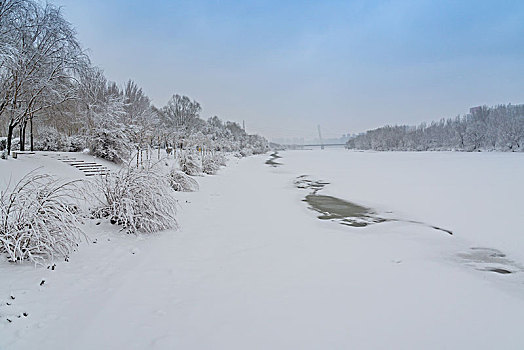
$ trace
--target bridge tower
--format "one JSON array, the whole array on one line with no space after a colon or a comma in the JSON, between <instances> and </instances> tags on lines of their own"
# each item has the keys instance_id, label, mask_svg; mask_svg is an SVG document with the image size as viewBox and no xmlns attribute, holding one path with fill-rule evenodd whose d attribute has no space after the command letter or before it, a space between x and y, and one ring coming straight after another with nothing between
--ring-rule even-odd
<instances>
[{"instance_id":1,"label":"bridge tower","mask_svg":"<svg viewBox=\"0 0 524 350\"><path fill-rule=\"evenodd\" d=\"M323 151L324 147L324 146L321 134L320 125L317 125L319 137L321 148Z\"/></svg>"}]
</instances>

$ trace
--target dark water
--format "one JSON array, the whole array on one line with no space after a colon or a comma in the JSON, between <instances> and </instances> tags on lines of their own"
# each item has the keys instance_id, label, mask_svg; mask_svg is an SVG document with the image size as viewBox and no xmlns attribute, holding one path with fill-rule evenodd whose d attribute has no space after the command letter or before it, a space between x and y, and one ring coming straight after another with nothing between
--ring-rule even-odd
<instances>
[{"instance_id":1,"label":"dark water","mask_svg":"<svg viewBox=\"0 0 524 350\"><path fill-rule=\"evenodd\" d=\"M279 153L277 152L275 152L271 154L269 159L264 163L273 167L277 167L281 165L283 165L275 160L278 160L276 159L283 158L277 154Z\"/></svg>"},{"instance_id":2,"label":"dark water","mask_svg":"<svg viewBox=\"0 0 524 350\"><path fill-rule=\"evenodd\" d=\"M522 271L524 268L514 261L507 258L505 254L498 250L493 248L477 247L473 247L467 252L458 254L459 257L463 259L466 263L474 266L478 270L492 272L504 275L510 274Z\"/></svg>"},{"instance_id":3,"label":"dark water","mask_svg":"<svg viewBox=\"0 0 524 350\"><path fill-rule=\"evenodd\" d=\"M330 183L319 180L312 180L306 175L301 175L296 178L294 183L296 187L310 190L310 194L306 195L304 201L309 204L309 208L320 213L318 218L322 220L334 220L344 225L356 227L364 227L373 224L388 222L405 222L429 227L446 233L452 235L452 231L421 222L396 218L384 217L376 213L373 209L351 202L331 196L317 194L326 186Z\"/></svg>"},{"instance_id":4,"label":"dark water","mask_svg":"<svg viewBox=\"0 0 524 350\"><path fill-rule=\"evenodd\" d=\"M306 195L304 201L309 204L309 208L321 214L317 217L322 220L334 220L344 225L356 227L364 227L373 224L388 221L387 219L380 217L370 208L331 196L317 194L317 193L330 183L319 180L312 180L306 175L302 175L297 177L294 183L298 188L311 190L310 194Z\"/></svg>"},{"instance_id":5,"label":"dark water","mask_svg":"<svg viewBox=\"0 0 524 350\"><path fill-rule=\"evenodd\" d=\"M311 194L306 196L304 200L309 204L311 209L322 214L317 217L322 220L337 220L342 224L355 227L364 227L374 223L378 223L386 221L388 220L386 219L378 217L371 209L334 197L315 194Z\"/></svg>"}]
</instances>

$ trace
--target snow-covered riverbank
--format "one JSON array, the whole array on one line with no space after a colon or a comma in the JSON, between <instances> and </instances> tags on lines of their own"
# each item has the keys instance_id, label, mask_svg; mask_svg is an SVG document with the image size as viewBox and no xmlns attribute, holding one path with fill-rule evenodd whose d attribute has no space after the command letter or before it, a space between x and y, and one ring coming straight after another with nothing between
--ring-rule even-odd
<instances>
[{"instance_id":1,"label":"snow-covered riverbank","mask_svg":"<svg viewBox=\"0 0 524 350\"><path fill-rule=\"evenodd\" d=\"M522 229L524 160L521 154L405 153L365 153L329 150L282 152L278 168L265 165L268 155L236 160L216 176L200 178L200 192L178 194L180 231L163 232L149 237L124 235L105 222L87 227L91 244L81 246L68 262L58 262L53 270L0 262L0 349L122 348L131 349L288 349L365 348L440 349L445 348L486 349L490 348L521 349L524 345L521 329L524 312L524 280L516 265L524 263ZM302 200L306 193L293 185L297 176L306 174L330 182L322 192L409 219L449 228L455 233L451 236L424 226L400 222L389 222L356 228L318 219ZM478 270L485 265L464 257L476 246L499 249L515 262L510 275Z\"/></svg>"}]
</instances>

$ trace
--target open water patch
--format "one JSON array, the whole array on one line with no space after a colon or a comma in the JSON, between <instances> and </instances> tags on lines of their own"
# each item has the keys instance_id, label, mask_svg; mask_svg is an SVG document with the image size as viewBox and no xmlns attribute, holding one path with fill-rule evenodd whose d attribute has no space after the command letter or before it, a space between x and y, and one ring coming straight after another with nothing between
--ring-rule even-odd
<instances>
[{"instance_id":1,"label":"open water patch","mask_svg":"<svg viewBox=\"0 0 524 350\"><path fill-rule=\"evenodd\" d=\"M270 158L264 163L273 167L277 167L283 164L276 161L276 160L281 158L283 157L279 156L277 151L276 151L271 154L270 153Z\"/></svg>"},{"instance_id":2,"label":"open water patch","mask_svg":"<svg viewBox=\"0 0 524 350\"><path fill-rule=\"evenodd\" d=\"M392 217L386 217L383 215L379 215L376 211L371 208L335 197L317 193L330 183L320 180L313 180L307 175L300 175L295 179L294 183L297 188L310 190L310 192L303 201L307 202L310 209L320 213L318 219L336 221L343 225L355 227L365 227L369 225L386 222L403 222L425 226L452 235L452 231L418 221L401 219Z\"/></svg>"},{"instance_id":3,"label":"open water patch","mask_svg":"<svg viewBox=\"0 0 524 350\"><path fill-rule=\"evenodd\" d=\"M466 264L471 266L480 271L484 271L491 272L503 275L507 275L522 271L524 270L524 267L518 264L512 260L507 258L505 254L498 250L493 248L479 247L472 247L466 252L459 253L458 255Z\"/></svg>"},{"instance_id":4,"label":"open water patch","mask_svg":"<svg viewBox=\"0 0 524 350\"><path fill-rule=\"evenodd\" d=\"M335 220L344 225L356 227L364 227L373 224L387 221L387 219L379 217L369 208L331 196L315 194L310 194L305 197L304 201L308 203L311 209L321 213L318 218L322 220Z\"/></svg>"},{"instance_id":5,"label":"open water patch","mask_svg":"<svg viewBox=\"0 0 524 350\"><path fill-rule=\"evenodd\" d=\"M348 201L336 197L318 194L325 186L329 185L329 183L321 180L313 180L306 175L301 175L296 178L294 183L297 188L310 190L310 193L302 200L308 203L309 208L319 213L318 218L322 220L329 220L336 221L343 225L355 227L363 227L374 224L391 220L379 216L375 211L370 208Z\"/></svg>"}]
</instances>

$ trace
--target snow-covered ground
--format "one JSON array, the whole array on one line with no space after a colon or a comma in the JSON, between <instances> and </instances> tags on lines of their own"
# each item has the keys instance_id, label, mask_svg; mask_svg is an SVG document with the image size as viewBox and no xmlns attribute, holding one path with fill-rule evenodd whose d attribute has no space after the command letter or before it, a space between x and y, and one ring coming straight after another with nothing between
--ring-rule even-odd
<instances>
[{"instance_id":1,"label":"snow-covered ground","mask_svg":"<svg viewBox=\"0 0 524 350\"><path fill-rule=\"evenodd\" d=\"M524 263L524 183L524 154L496 153L383 153L319 150L281 152L280 167L266 166L267 155L234 160L215 176L200 177L200 192L178 194L180 230L164 232L147 237L125 235L106 222L87 221L85 229L90 238L68 262L58 261L53 269L0 262L0 349L152 349L422 349L523 349L524 281L521 267ZM397 218L425 223L454 231L452 236L423 225L403 221L386 222L359 228L320 219L302 200L308 192L293 184L299 174L331 183L320 192L363 205ZM57 175L75 177L74 169L50 165L52 160L35 157L0 162L2 178L38 163ZM507 275L483 270L492 265L513 272Z\"/></svg>"}]
</instances>

